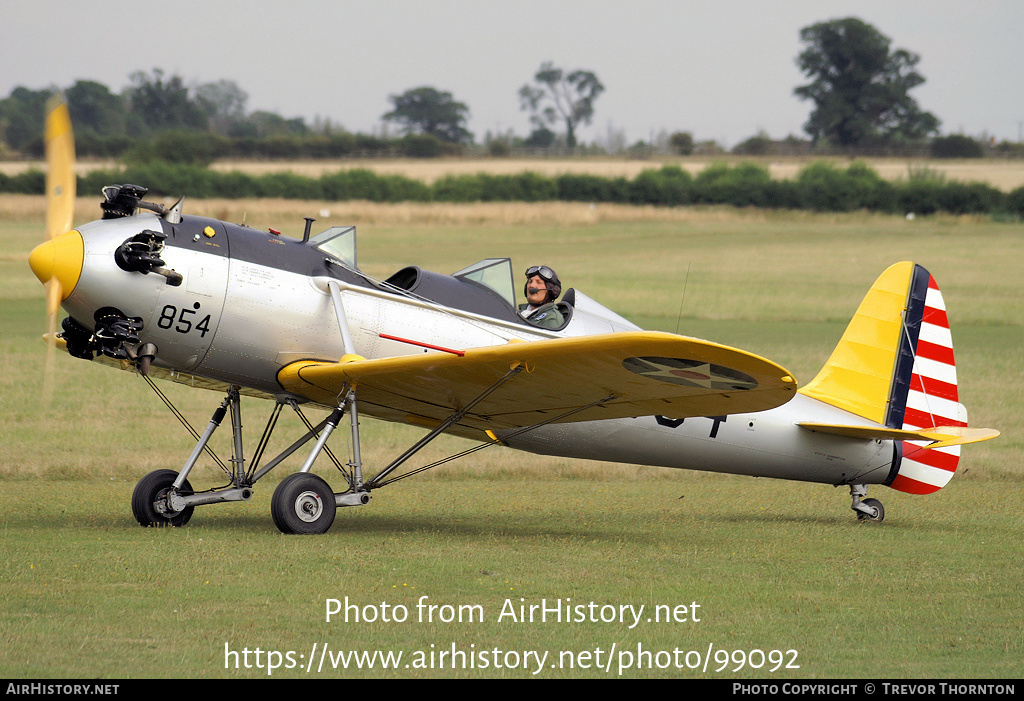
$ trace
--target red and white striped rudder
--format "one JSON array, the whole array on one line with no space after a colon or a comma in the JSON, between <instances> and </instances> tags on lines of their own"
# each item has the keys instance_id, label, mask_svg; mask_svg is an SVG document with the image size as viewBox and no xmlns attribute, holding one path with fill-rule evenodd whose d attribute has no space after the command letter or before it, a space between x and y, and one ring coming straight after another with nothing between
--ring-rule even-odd
<instances>
[{"instance_id":1,"label":"red and white striped rudder","mask_svg":"<svg viewBox=\"0 0 1024 701\"><path fill-rule=\"evenodd\" d=\"M904 336L896 369L887 425L907 429L922 429L940 426L967 426L966 410L958 399L956 370L950 328L943 297L933 277L922 266L915 266L904 319ZM960 445L927 449L924 442L904 441L902 459L899 469L890 486L900 491L916 494L928 494L939 490L950 481L958 465L960 454Z\"/></svg>"}]
</instances>

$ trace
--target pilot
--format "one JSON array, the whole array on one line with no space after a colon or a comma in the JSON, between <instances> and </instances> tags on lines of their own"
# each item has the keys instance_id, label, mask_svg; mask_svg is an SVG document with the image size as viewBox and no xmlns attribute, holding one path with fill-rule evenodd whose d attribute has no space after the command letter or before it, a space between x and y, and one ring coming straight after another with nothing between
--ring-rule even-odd
<instances>
[{"instance_id":1,"label":"pilot","mask_svg":"<svg viewBox=\"0 0 1024 701\"><path fill-rule=\"evenodd\" d=\"M546 266L532 266L526 270L527 281L524 288L524 292L528 303L519 306L520 314L532 324L549 329L558 329L566 322L563 313L555 306L555 301L561 293L561 284L555 271Z\"/></svg>"}]
</instances>

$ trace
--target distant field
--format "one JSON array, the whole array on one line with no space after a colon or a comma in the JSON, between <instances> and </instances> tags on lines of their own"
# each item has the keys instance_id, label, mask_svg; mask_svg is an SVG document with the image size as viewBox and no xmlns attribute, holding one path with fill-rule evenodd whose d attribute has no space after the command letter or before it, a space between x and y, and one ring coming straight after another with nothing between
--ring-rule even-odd
<instances>
[{"instance_id":1,"label":"distant field","mask_svg":"<svg viewBox=\"0 0 1024 701\"><path fill-rule=\"evenodd\" d=\"M728 156L636 159L611 158L563 159L536 158L532 159L427 159L288 161L227 161L214 164L215 169L225 171L236 170L253 174L286 171L312 177L344 169L364 168L383 174L398 174L429 183L447 175L471 174L481 172L496 174L513 174L530 171L547 176L555 176L566 173L583 173L604 176L633 178L643 170L669 164L678 165L695 175L717 161L752 161L766 166L773 178L792 179L807 164L816 160L830 160L842 165L850 161L842 158L802 158L784 157L774 158ZM894 180L907 177L911 170L926 168L944 175L949 179L966 182L984 182L1007 192L1024 185L1024 160L942 160L890 158L866 158L857 160L865 162L885 179ZM43 170L43 164L26 162L0 162L0 171L10 175L33 168ZM80 175L98 168L115 168L117 163L107 162L80 162L75 166Z\"/></svg>"},{"instance_id":2,"label":"distant field","mask_svg":"<svg viewBox=\"0 0 1024 701\"><path fill-rule=\"evenodd\" d=\"M210 214L299 235L306 215L319 217L315 228L358 223L360 268L385 276L409 263L449 273L484 257L511 256L517 274L532 262L553 265L564 281L649 329L675 331L748 349L781 363L805 384L821 366L871 282L891 262L913 258L930 269L943 289L956 349L960 393L975 425L1000 428L1001 438L965 448L959 472L939 494L916 497L873 486L888 511L883 524L857 524L845 488L542 457L494 447L376 493L369 506L340 510L332 531L321 537L286 537L277 532L268 513L274 482L297 468L294 457L259 484L252 502L200 507L186 529L140 529L128 509L133 484L150 469L180 467L194 443L139 378L62 355L55 359L53 400L43 401L43 290L27 268L27 254L42 237L42 197L0 197L0 546L0 678L267 678L267 667L225 667L225 650L294 651L297 666L276 669L271 678L501 678L1018 679L1024 671L1019 567L1024 554L1024 376L1021 371L1024 226L976 217L894 217L704 208L639 208L578 205L385 205L288 201L186 201L185 212ZM619 624L497 621L501 608L545 600L604 605L699 606L700 622ZM414 619L420 596L437 605L478 606L488 619L472 623L325 621L325 602L347 597L358 607L406 606ZM415 668L411 655L453 649L464 651L546 651L555 656L533 676L533 668ZM620 670L621 653L605 672L593 656L623 651L713 652L707 669L685 666ZM396 669L304 669L325 643L331 651L402 651L406 656ZM422 434L418 429L366 420L362 456L368 466L380 465ZM204 426L221 395L174 386L162 387L194 425ZM794 650L799 668L735 667L752 650ZM258 439L270 405L244 400L246 440ZM193 474L198 489L224 482L205 457ZM283 416L271 453L298 436L297 420ZM455 438L432 445L423 461L452 453L468 444ZM97 196L79 198L76 222L99 216ZM224 428L213 441L222 458L232 451ZM320 460L314 470L335 484L332 467ZM348 444L343 435L331 441L343 456Z\"/></svg>"}]
</instances>

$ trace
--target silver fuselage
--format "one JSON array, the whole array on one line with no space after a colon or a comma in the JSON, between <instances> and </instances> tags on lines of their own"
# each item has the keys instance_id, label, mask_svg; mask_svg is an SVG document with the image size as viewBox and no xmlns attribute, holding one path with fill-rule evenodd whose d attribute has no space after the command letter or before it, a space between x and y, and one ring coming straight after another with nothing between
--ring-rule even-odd
<instances>
[{"instance_id":1,"label":"silver fuselage","mask_svg":"<svg viewBox=\"0 0 1024 701\"><path fill-rule=\"evenodd\" d=\"M85 247L82 277L62 306L81 324L91 329L96 311L109 306L144 321L140 339L159 348L152 366L170 372L174 379L207 387L238 385L259 396L289 397L276 379L281 368L299 359L337 361L346 351L328 281L338 284L355 353L367 358L443 352L381 337L381 333L447 348L462 349L503 344L515 338L524 341L632 330L639 328L577 291L571 322L558 333L536 328L515 317L498 318L403 294L372 282L356 271L325 262L324 254L298 240L210 219L187 217L179 224L169 224L149 213L120 219L100 221L79 227ZM540 454L838 484L885 483L899 462L898 445L890 441L852 440L802 429L797 422L863 423L863 419L799 393L787 404L769 411L720 417L677 419L649 416L615 420L553 424L505 440L510 447ZM128 238L147 228L168 232L162 257L167 267L183 275L182 285L172 286L160 275L124 271L115 264L114 251ZM398 422L405 417L368 407L363 413Z\"/></svg>"}]
</instances>

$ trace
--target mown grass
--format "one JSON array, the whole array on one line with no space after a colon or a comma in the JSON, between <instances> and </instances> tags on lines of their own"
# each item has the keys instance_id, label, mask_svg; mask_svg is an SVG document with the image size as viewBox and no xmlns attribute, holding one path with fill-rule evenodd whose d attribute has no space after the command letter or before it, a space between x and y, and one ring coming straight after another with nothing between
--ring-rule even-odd
<instances>
[{"instance_id":1,"label":"mown grass","mask_svg":"<svg viewBox=\"0 0 1024 701\"><path fill-rule=\"evenodd\" d=\"M800 669L765 675L745 671L738 677L1019 677L1021 645L1017 599L1021 492L969 481L928 501L885 495L893 514L881 528L855 524L840 506L844 495L819 487L735 478L680 475L671 482L463 480L410 483L363 509L343 511L330 535L320 538L288 538L277 533L266 517L267 493L248 504L205 512L184 530L140 530L122 508L133 486L129 481L48 481L8 485L4 496L4 675L78 677L267 676L267 670L224 670L224 647L309 652L313 642L340 649L428 650L458 644L465 649L540 650L652 649L796 649ZM699 605L699 622L627 625L499 622L495 619L507 600L531 604L558 599L600 604ZM347 597L359 606L406 605L412 619L402 624L325 622L326 599ZM416 621L416 603L422 595L435 605L480 605L484 622L427 624ZM328 672L322 676L530 677L526 671L420 671L400 669L396 672ZM622 676L702 676L694 670L631 670ZM546 670L539 677L612 676L602 672ZM12 498L17 487L29 488L32 500ZM282 668L274 677L305 676Z\"/></svg>"},{"instance_id":2,"label":"mown grass","mask_svg":"<svg viewBox=\"0 0 1024 701\"><path fill-rule=\"evenodd\" d=\"M0 399L0 540L5 554L0 581L0 677L261 677L267 669L224 669L224 646L308 654L313 642L341 649L441 650L456 645L477 650L620 650L796 649L799 670L704 673L709 677L1014 678L1021 674L1020 562L1022 537L1024 378L1021 373L1021 226L963 218L898 219L863 215L821 216L704 210L677 216L586 222L518 211L515 225L504 211L453 207L446 223L361 221L359 249L362 268L383 276L410 262L447 273L486 256L511 255L517 270L537 261L554 265L564 280L648 328L676 331L747 348L782 363L806 383L824 361L870 282L890 262L911 257L929 268L943 287L956 343L961 396L975 424L998 427L1004 436L966 449L956 479L935 496L915 497L876 488L888 511L883 525L856 524L845 490L825 486L556 459L491 449L379 492L367 508L340 510L334 528L324 537L296 538L279 535L268 515L273 483L295 466L270 475L249 503L200 507L187 528L173 530L138 529L127 506L135 480L152 469L180 466L192 446L186 434L139 379L63 356L56 358L54 398L41 402L43 294L24 262L42 227L32 216L0 222ZM503 602L555 600L618 605L700 604L701 622L639 625L496 622ZM472 623L326 623L325 600L346 597L361 606L406 605L414 617L419 596L435 604L480 605L488 620ZM364 460L374 466L407 446L419 430L364 421ZM323 672L330 677L530 677L528 670L403 669ZM193 423L203 426L220 398L214 393L164 387ZM269 406L245 400L246 435L256 439ZM629 670L624 676L701 677L699 670ZM544 669L540 677L617 676L613 671ZM215 468L203 462L193 483L210 487L222 481ZM309 203L317 209L278 209L277 227L328 205ZM296 436L298 424L288 416L277 431L282 445ZM442 440L424 460L460 449L464 441ZM303 677L299 670L278 669L274 677ZM315 469L334 483L326 460ZM223 430L217 451L230 455Z\"/></svg>"}]
</instances>

